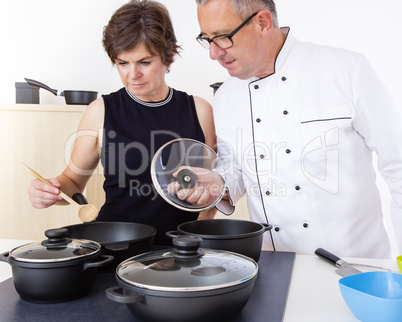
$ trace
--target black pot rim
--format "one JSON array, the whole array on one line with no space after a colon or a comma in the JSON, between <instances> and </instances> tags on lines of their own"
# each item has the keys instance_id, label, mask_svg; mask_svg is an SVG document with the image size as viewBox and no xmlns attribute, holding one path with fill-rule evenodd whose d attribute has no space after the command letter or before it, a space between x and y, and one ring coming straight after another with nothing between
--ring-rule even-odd
<instances>
[{"instance_id":1,"label":"black pot rim","mask_svg":"<svg viewBox=\"0 0 402 322\"><path fill-rule=\"evenodd\" d=\"M91 226L97 226L114 224L115 226L116 224L123 225L133 225L143 227L148 229L153 232L151 232L146 236L141 238L129 239L125 239L120 241L112 242L97 242L104 246L120 245L122 244L142 242L142 241L147 240L154 237L155 236L157 232L156 228L150 225L140 223L128 222L106 221L93 221L95 222L90 222L78 224L71 225L63 227L64 228L68 228L66 229L77 227L84 225Z\"/></svg>"},{"instance_id":2,"label":"black pot rim","mask_svg":"<svg viewBox=\"0 0 402 322\"><path fill-rule=\"evenodd\" d=\"M59 268L79 265L87 263L92 261L98 258L101 254L101 250L99 249L94 253L82 258L71 259L63 261L45 262L35 262L23 261L19 260L9 257L8 259L11 266L15 266L25 268L39 269L46 268Z\"/></svg>"},{"instance_id":3,"label":"black pot rim","mask_svg":"<svg viewBox=\"0 0 402 322\"><path fill-rule=\"evenodd\" d=\"M262 234L267 230L262 224L250 221L237 219L208 219L210 220L194 221L186 222L179 225L177 228L178 231L183 234L196 236L205 239L209 240L214 239L237 239L248 238ZM242 223L252 224L259 228L254 231L246 233L238 234L217 235L213 235L204 233L203 234L195 233L182 228L188 225L196 224L200 223L200 225L210 222L226 222L228 221Z\"/></svg>"},{"instance_id":4,"label":"black pot rim","mask_svg":"<svg viewBox=\"0 0 402 322\"><path fill-rule=\"evenodd\" d=\"M162 297L186 298L189 297L207 297L213 295L217 295L224 294L238 290L244 288L250 284L255 282L258 275L258 269L256 274L251 278L239 283L223 287L217 287L212 289L204 290L190 290L186 291L180 290L178 291L173 289L171 290L156 290L138 287L138 286L130 284L123 280L116 273L116 280L120 287L127 290L143 295Z\"/></svg>"},{"instance_id":5,"label":"black pot rim","mask_svg":"<svg viewBox=\"0 0 402 322\"><path fill-rule=\"evenodd\" d=\"M149 282L144 282L132 277L125 277L123 270L127 266L134 263L142 263L142 261L151 259L154 260L177 259L176 255L180 248L173 248L173 249L153 251L131 257L120 263L116 269L116 278L127 285L140 289L152 291L183 293L191 294L193 292L207 292L212 290L225 289L235 286L241 285L253 279L258 275L259 267L256 261L249 257L241 254L223 250L219 251L211 249L202 248L198 249L202 254L200 258L219 256L225 256L224 263L230 262L236 260L244 261L253 266L252 269L250 266L251 271L235 278L231 277L230 280L225 281L219 280L215 280L212 285L210 283L197 285L197 283L192 285L189 284L177 286L170 286L157 284L153 284ZM187 267L195 267L192 265L188 266L193 259L192 257L188 258L183 257L179 259L184 261L178 266ZM182 276L170 275L164 273L164 278L176 279ZM197 267L202 263L200 262L195 266ZM216 262L211 266L217 266ZM243 267L247 266L243 261ZM201 265L204 267L205 263ZM236 266L239 267L240 263Z\"/></svg>"}]
</instances>

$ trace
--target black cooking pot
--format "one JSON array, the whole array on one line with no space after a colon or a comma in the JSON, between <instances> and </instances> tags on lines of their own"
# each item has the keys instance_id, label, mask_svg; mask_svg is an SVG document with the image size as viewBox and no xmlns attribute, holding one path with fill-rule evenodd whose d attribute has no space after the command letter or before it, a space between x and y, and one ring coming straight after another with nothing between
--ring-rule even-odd
<instances>
[{"instance_id":1,"label":"black cooking pot","mask_svg":"<svg viewBox=\"0 0 402 322\"><path fill-rule=\"evenodd\" d=\"M132 313L143 321L185 322L208 321L228 321L240 312L246 304L252 292L258 272L258 265L251 259L245 256L228 252L199 248L202 242L201 238L190 236L181 236L174 239L173 243L176 249L156 251L138 255L123 262L116 268L116 280L120 287L113 287L106 290L107 297L114 301L126 304Z\"/></svg>"},{"instance_id":2,"label":"black cooking pot","mask_svg":"<svg viewBox=\"0 0 402 322\"><path fill-rule=\"evenodd\" d=\"M97 99L98 93L99 92L93 91L73 90L69 90L59 91L48 86L38 81L30 79L25 78L26 82L30 85L44 89L52 93L56 96L64 96L67 105L88 105L93 101Z\"/></svg>"},{"instance_id":3,"label":"black cooking pot","mask_svg":"<svg viewBox=\"0 0 402 322\"><path fill-rule=\"evenodd\" d=\"M249 256L257 262L259 259L261 251L263 239L263 233L272 229L272 225L266 224L262 224L244 220L222 219L212 219L210 220L201 220L188 222L181 224L177 227L177 231L172 231L165 233L170 237L174 238L181 234L184 235L190 235L199 237L203 239L203 247L207 248L231 251L237 253Z\"/></svg>"},{"instance_id":4,"label":"black cooking pot","mask_svg":"<svg viewBox=\"0 0 402 322\"><path fill-rule=\"evenodd\" d=\"M91 290L95 282L98 268L113 260L113 256L101 256L101 248L100 244L89 240L76 240L68 238L66 229L52 229L45 232L48 239L41 242L30 243L16 248L9 252L6 252L0 255L0 260L9 263L12 268L13 279L15 288L21 298L27 301L38 303L52 303L68 301L84 296Z\"/></svg>"},{"instance_id":5,"label":"black cooking pot","mask_svg":"<svg viewBox=\"0 0 402 322\"><path fill-rule=\"evenodd\" d=\"M132 256L150 251L152 246L154 237L156 233L156 229L153 227L148 225L136 223L122 222L90 222L63 227L68 230L68 236L73 238L94 240L101 245L101 253L104 255L112 255L116 260L101 268L102 271L114 270L120 262Z\"/></svg>"}]
</instances>

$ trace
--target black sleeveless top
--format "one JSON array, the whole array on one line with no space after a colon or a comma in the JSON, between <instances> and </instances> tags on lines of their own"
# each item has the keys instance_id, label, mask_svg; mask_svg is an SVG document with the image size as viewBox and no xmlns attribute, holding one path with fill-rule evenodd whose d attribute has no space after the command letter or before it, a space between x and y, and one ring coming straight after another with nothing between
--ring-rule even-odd
<instances>
[{"instance_id":1,"label":"black sleeveless top","mask_svg":"<svg viewBox=\"0 0 402 322\"><path fill-rule=\"evenodd\" d=\"M172 239L165 236L165 231L176 230L179 224L197 219L199 213L193 213L180 210L166 202L157 192L152 182L150 171L150 165L155 152L164 144L174 139L181 138L190 138L205 143L205 138L197 116L193 97L185 93L171 88L168 96L165 100L158 102L147 102L141 101L124 88L116 92L103 96L105 107L104 132L101 161L104 168L105 179L104 188L106 195L106 200L99 213L96 221L109 221L132 222L147 224L157 228L157 234L154 240L154 245L172 245Z\"/></svg>"}]
</instances>

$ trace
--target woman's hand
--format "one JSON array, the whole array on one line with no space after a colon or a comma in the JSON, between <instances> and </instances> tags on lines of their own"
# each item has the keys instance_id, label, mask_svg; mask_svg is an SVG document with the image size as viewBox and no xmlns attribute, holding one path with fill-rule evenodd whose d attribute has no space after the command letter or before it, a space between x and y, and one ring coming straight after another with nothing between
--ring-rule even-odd
<instances>
[{"instance_id":1,"label":"woman's hand","mask_svg":"<svg viewBox=\"0 0 402 322\"><path fill-rule=\"evenodd\" d=\"M52 185L47 184L40 181L36 179L31 181L30 186L28 190L29 198L33 207L39 209L47 208L64 199L59 195L61 185L57 178L53 178L48 180Z\"/></svg>"}]
</instances>

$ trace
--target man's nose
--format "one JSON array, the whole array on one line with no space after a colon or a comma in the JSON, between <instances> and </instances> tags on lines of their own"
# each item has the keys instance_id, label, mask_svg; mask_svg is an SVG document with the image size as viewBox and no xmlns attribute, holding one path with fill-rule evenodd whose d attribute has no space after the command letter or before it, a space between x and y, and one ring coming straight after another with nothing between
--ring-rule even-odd
<instances>
[{"instance_id":1,"label":"man's nose","mask_svg":"<svg viewBox=\"0 0 402 322\"><path fill-rule=\"evenodd\" d=\"M216 60L220 57L226 53L226 50L222 49L215 44L216 43L211 42L210 45L209 51L210 57L212 60Z\"/></svg>"}]
</instances>

